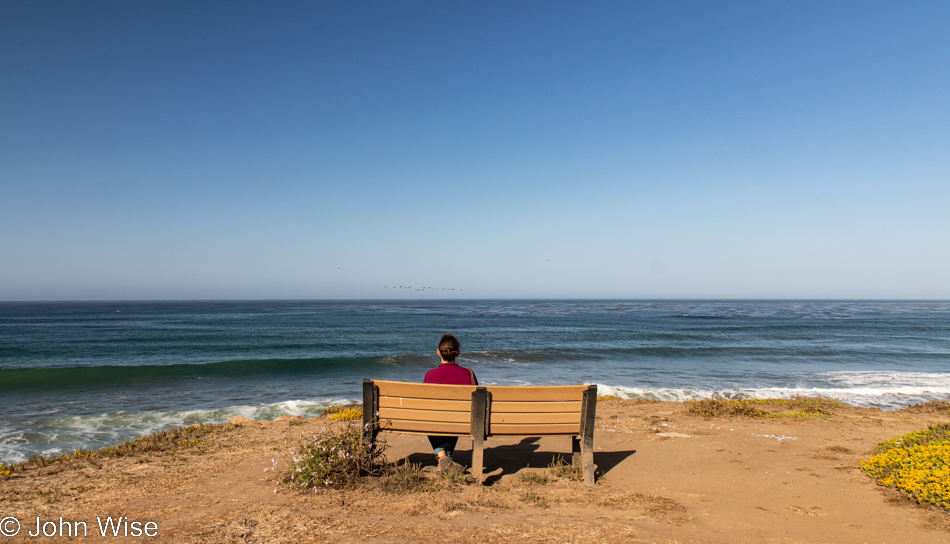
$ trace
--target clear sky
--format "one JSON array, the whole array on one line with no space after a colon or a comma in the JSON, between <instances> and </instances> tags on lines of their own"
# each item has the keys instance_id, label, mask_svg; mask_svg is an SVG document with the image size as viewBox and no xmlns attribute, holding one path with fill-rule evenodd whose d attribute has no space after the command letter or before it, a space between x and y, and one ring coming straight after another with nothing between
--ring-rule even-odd
<instances>
[{"instance_id":1,"label":"clear sky","mask_svg":"<svg viewBox=\"0 0 950 544\"><path fill-rule=\"evenodd\" d=\"M0 300L354 298L950 298L950 2L861 1L381 2L127 2L0 1Z\"/></svg>"}]
</instances>

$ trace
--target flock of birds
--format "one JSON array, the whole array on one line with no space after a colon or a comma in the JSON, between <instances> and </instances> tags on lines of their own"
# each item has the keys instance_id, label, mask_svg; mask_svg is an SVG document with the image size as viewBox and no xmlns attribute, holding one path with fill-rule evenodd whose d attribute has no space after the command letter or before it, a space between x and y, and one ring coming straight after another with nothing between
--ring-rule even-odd
<instances>
[{"instance_id":1,"label":"flock of birds","mask_svg":"<svg viewBox=\"0 0 950 544\"><path fill-rule=\"evenodd\" d=\"M428 290L433 291L453 291L457 290L461 291L464 289L449 288L427 287L416 288L414 289L410 286L403 286L384 286L384 289L388 288L399 289L406 289L416 291L424 291Z\"/></svg>"}]
</instances>

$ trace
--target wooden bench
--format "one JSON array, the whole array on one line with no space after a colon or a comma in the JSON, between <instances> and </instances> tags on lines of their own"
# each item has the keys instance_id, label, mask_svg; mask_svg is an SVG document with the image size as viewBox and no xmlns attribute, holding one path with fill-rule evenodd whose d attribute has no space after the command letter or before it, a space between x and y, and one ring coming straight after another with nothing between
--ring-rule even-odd
<instances>
[{"instance_id":1,"label":"wooden bench","mask_svg":"<svg viewBox=\"0 0 950 544\"><path fill-rule=\"evenodd\" d=\"M479 481L483 480L483 451L486 438L493 436L572 436L572 464L582 468L585 482L594 484L593 437L597 395L596 385L554 386L482 386L426 384L365 379L363 383L363 404L364 442L371 447L375 446L377 434L382 431L435 436L471 436L473 441L472 458L472 475Z\"/></svg>"}]
</instances>

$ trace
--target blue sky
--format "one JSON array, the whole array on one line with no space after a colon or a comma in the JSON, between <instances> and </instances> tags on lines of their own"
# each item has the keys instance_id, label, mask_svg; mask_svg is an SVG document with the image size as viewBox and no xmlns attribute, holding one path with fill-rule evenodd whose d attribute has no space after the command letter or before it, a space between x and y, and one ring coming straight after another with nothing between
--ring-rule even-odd
<instances>
[{"instance_id":1,"label":"blue sky","mask_svg":"<svg viewBox=\"0 0 950 544\"><path fill-rule=\"evenodd\" d=\"M0 300L363 298L950 298L950 4L943 2L175 2L64 2L3 1L0 11Z\"/></svg>"}]
</instances>

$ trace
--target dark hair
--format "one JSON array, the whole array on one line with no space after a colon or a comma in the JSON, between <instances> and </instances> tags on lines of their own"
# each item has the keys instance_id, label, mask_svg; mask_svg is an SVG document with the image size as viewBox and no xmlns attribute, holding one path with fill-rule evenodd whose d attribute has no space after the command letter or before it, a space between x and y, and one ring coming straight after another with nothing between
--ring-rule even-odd
<instances>
[{"instance_id":1,"label":"dark hair","mask_svg":"<svg viewBox=\"0 0 950 544\"><path fill-rule=\"evenodd\" d=\"M459 353L460 343L453 335L446 334L441 337L438 349L439 354L442 359L449 362L454 362Z\"/></svg>"}]
</instances>

